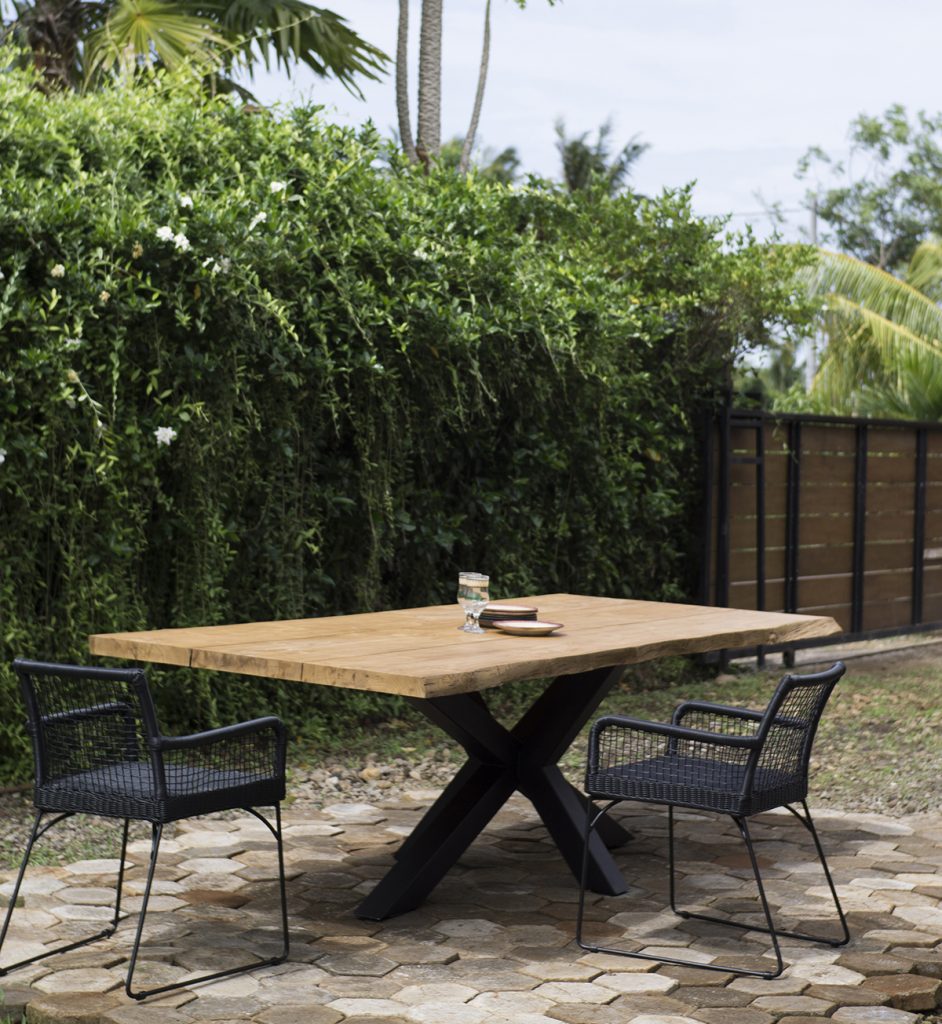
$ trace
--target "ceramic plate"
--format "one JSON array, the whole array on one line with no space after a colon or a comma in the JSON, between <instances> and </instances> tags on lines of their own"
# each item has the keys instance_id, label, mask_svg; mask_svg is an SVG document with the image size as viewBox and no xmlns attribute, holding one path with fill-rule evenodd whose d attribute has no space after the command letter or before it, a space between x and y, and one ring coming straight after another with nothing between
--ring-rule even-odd
<instances>
[{"instance_id":1,"label":"ceramic plate","mask_svg":"<svg viewBox=\"0 0 942 1024\"><path fill-rule=\"evenodd\" d=\"M533 620L498 620L492 624L505 633L522 636L542 636L547 635L562 627L563 624Z\"/></svg>"},{"instance_id":2,"label":"ceramic plate","mask_svg":"<svg viewBox=\"0 0 942 1024\"><path fill-rule=\"evenodd\" d=\"M491 603L486 606L482 614L492 618L506 617L509 618L524 617L528 615L535 615L538 610L536 607L511 604Z\"/></svg>"}]
</instances>

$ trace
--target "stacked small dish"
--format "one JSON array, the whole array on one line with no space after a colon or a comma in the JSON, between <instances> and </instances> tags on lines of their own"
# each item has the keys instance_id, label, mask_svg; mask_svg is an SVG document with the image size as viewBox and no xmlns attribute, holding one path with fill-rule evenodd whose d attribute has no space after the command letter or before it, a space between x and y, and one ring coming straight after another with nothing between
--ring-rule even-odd
<instances>
[{"instance_id":1,"label":"stacked small dish","mask_svg":"<svg viewBox=\"0 0 942 1024\"><path fill-rule=\"evenodd\" d=\"M499 621L506 622L536 621L538 609L532 606L501 603L489 603L482 612L480 618L480 625L485 628L495 628L495 624Z\"/></svg>"}]
</instances>

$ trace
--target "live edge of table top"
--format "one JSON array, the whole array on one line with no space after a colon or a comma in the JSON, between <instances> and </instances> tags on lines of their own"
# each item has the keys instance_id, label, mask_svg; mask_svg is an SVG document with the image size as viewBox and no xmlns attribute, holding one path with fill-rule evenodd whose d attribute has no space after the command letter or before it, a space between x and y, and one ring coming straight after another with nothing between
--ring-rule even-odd
<instances>
[{"instance_id":1,"label":"live edge of table top","mask_svg":"<svg viewBox=\"0 0 942 1024\"><path fill-rule=\"evenodd\" d=\"M790 642L831 635L840 631L833 618L562 594L549 594L517 599L538 607L540 619L564 623L564 628L549 637L518 637L491 630L482 636L460 633L461 610L453 605L305 619L95 635L88 640L92 654L136 661L151 662L425 698L477 691L517 680L574 673L609 666L632 664L665 656Z\"/></svg>"}]
</instances>

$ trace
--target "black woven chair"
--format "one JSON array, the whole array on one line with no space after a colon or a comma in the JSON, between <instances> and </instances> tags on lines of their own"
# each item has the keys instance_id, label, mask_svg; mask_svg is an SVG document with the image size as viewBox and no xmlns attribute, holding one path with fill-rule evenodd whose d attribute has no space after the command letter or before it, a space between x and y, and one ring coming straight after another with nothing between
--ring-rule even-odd
<instances>
[{"instance_id":1,"label":"black woven chair","mask_svg":"<svg viewBox=\"0 0 942 1024\"><path fill-rule=\"evenodd\" d=\"M584 847L601 818L618 802L629 800L668 805L669 895L671 909L682 918L712 922L770 934L777 962L776 971L763 971L727 965L699 963L586 943L583 936L587 864L583 862L576 940L583 949L706 969L774 979L784 970L778 936L842 946L849 940L848 928L806 800L810 751L819 720L832 690L846 669L839 661L828 670L814 674L784 676L764 713L692 700L676 708L671 724L649 722L621 716L604 717L594 724L590 735L586 788L590 798L609 801L601 810L588 803ZM767 928L678 909L675 900L673 807L718 811L732 816L748 850ZM840 919L843 937L835 939L775 929L749 830L748 817L781 806L786 807L810 832ZM790 806L800 802L803 813Z\"/></svg>"},{"instance_id":2,"label":"black woven chair","mask_svg":"<svg viewBox=\"0 0 942 1024\"><path fill-rule=\"evenodd\" d=\"M288 925L280 807L285 791L285 726L272 716L178 738L162 736L144 672L138 669L103 669L18 660L14 662L27 710L27 724L32 740L35 768L34 800L37 812L0 934L0 949L4 942L30 855L37 840L57 823L79 812L124 819L114 912L109 926L96 934L1 968L0 976L54 954L75 949L113 934L118 923L130 820L150 821L152 842L146 883L125 983L126 993L134 1000L284 961L288 953ZM237 808L249 811L269 828L277 844L281 906L282 951L277 956L140 992L132 989L163 826L178 819ZM254 808L259 805L275 807L274 825Z\"/></svg>"}]
</instances>

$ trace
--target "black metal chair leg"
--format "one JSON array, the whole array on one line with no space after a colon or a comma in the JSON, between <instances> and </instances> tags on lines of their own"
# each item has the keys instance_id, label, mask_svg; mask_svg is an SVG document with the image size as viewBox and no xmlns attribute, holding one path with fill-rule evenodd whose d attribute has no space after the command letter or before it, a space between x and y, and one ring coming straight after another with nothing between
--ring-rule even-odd
<instances>
[{"instance_id":1,"label":"black metal chair leg","mask_svg":"<svg viewBox=\"0 0 942 1024\"><path fill-rule=\"evenodd\" d=\"M806 801L804 798L801 802L804 813L803 817L790 805L785 805L788 810L800 821L811 834L813 841L841 923L842 931L842 938L838 940L823 938L817 938L813 940L826 943L834 947L842 946L848 943L850 939L849 929L816 828Z\"/></svg>"},{"instance_id":2,"label":"black metal chair leg","mask_svg":"<svg viewBox=\"0 0 942 1024\"><path fill-rule=\"evenodd\" d=\"M37 813L11 894L7 910L0 933L0 950L4 944L21 886L32 851L37 840L56 824L72 816L72 811L59 814L40 828L45 812L41 811ZM119 893L113 920L109 927L90 937L47 951L0 968L0 978L15 970L59 953L69 952L109 936L114 932L118 922L120 898L120 877L123 872L124 856L127 834L127 824L125 824L124 840L121 864L119 871Z\"/></svg>"},{"instance_id":3,"label":"black metal chair leg","mask_svg":"<svg viewBox=\"0 0 942 1024\"><path fill-rule=\"evenodd\" d=\"M581 882L577 918L576 941L581 948L591 952L599 952L679 966L698 968L704 970L770 979L779 975L784 969L777 941L772 931L773 943L778 959L778 969L774 972L765 972L724 964L705 964L700 962L630 951L621 948L586 943L582 937L582 929L586 878L584 873ZM672 806L669 805L668 833L669 847L669 866L671 882L671 906L680 917L701 919L723 924L733 924L725 920L676 910L674 906L673 877L673 825ZM766 918L771 927L772 922L754 855L746 826L745 832L740 828L750 853L762 901L766 911ZM586 837L598 821L619 800L612 800L591 822L587 813Z\"/></svg>"},{"instance_id":4,"label":"black metal chair leg","mask_svg":"<svg viewBox=\"0 0 942 1024\"><path fill-rule=\"evenodd\" d=\"M785 937L837 947L845 945L850 939L849 929L818 837L806 801L802 801L807 818L803 817L789 805L784 805L806 828L812 835L838 913L842 928L842 938L838 939L771 927L765 928L709 915L682 910L674 910L682 918L699 920L724 925L746 931L756 931L780 937ZM746 844L753 864L753 869L761 895L762 885L750 840ZM733 817L742 834L743 830L739 819Z\"/></svg>"},{"instance_id":5,"label":"black metal chair leg","mask_svg":"<svg viewBox=\"0 0 942 1024\"><path fill-rule=\"evenodd\" d=\"M151 855L144 894L125 985L125 991L129 997L139 1001L154 995L181 988L186 988L240 973L283 963L288 955L288 931L286 885L283 856L283 844L280 813L280 805L276 805L276 828L258 811L251 808L245 808L267 826L276 840L278 854L283 940L283 952L276 957L257 961L178 982L135 992L132 988L132 981L138 957L146 913L151 891L163 825L153 824Z\"/></svg>"}]
</instances>

